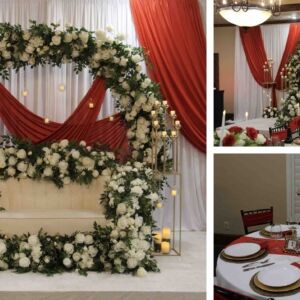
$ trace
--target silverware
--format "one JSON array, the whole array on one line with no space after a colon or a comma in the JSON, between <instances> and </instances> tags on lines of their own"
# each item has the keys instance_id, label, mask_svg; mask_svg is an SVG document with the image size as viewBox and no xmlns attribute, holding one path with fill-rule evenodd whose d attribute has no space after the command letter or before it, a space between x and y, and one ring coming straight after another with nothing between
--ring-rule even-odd
<instances>
[{"instance_id":1,"label":"silverware","mask_svg":"<svg viewBox=\"0 0 300 300\"><path fill-rule=\"evenodd\" d=\"M267 264L261 265L254 267L243 269L244 273L246 271L254 270L255 269L264 267L269 266L275 264L274 261L273 263L269 263Z\"/></svg>"},{"instance_id":2,"label":"silverware","mask_svg":"<svg viewBox=\"0 0 300 300\"><path fill-rule=\"evenodd\" d=\"M263 261L258 261L252 262L242 266L242 268L250 267L251 266L255 264L263 264L268 262L270 260L268 259L267 259Z\"/></svg>"}]
</instances>

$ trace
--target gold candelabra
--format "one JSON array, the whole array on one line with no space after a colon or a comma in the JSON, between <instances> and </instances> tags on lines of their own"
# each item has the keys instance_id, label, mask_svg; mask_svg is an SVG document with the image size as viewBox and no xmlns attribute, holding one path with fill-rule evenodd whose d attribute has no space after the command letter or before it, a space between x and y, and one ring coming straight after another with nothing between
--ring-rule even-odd
<instances>
[{"instance_id":1,"label":"gold candelabra","mask_svg":"<svg viewBox=\"0 0 300 300\"><path fill-rule=\"evenodd\" d=\"M176 112L172 110L168 112L169 104L165 99L162 104L158 101L155 102L154 108L151 112L152 126L152 130L151 134L152 140L151 163L152 169L154 174L154 178L158 178L165 177L173 182L170 185L170 193L172 197L173 216L172 225L172 239L164 242L170 243L169 251L165 251L165 243L163 251L154 253L156 255L181 255L181 242L182 220L182 182L180 170L180 134L181 124L177 117ZM169 150L171 150L172 156L172 160L168 159ZM162 203L159 201L155 207L162 208ZM178 204L179 206L179 220L177 220L177 214ZM179 231L177 232L176 227L178 221ZM179 236L176 242L176 231L179 235ZM180 186L178 191L177 186L178 182ZM162 114L163 118L159 118ZM179 197L179 204L177 202Z\"/></svg>"}]
</instances>

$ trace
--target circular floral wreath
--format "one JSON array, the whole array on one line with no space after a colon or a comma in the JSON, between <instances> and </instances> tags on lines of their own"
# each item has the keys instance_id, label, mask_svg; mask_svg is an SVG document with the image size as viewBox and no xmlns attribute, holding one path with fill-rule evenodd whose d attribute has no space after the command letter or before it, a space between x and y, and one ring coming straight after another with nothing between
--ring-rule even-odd
<instances>
[{"instance_id":1,"label":"circular floral wreath","mask_svg":"<svg viewBox=\"0 0 300 300\"><path fill-rule=\"evenodd\" d=\"M100 76L105 77L107 87L111 89L116 106L128 127L127 135L132 149L132 160L123 165L113 162L111 158L102 160L102 155L95 155L97 160L110 162L109 169L110 183L106 185L101 201L106 209L107 226L101 227L95 224L93 233L75 233L70 236L51 236L42 232L37 235L28 235L9 237L4 235L0 236L0 269L15 268L18 272L35 271L50 274L73 269L85 274L87 270L101 271L106 270L119 273L130 272L143 276L146 271L158 271L157 265L151 256L151 228L154 223L152 214L156 201L161 198L160 191L163 184L162 180L153 180L154 175L148 166L152 159L151 138L152 127L151 111L156 109L156 115L161 125L159 131L166 130L162 122L166 112L166 107L162 105L162 97L159 91L159 86L142 73L140 63L145 58L142 48L133 48L121 42L120 36L113 39L104 31L91 32L85 29L68 26L65 31L60 31L55 23L49 26L31 21L32 25L28 30L23 30L20 25L0 24L0 76L5 79L9 79L9 69L17 71L24 67L49 64L60 67L63 63L74 63L74 69L77 73L88 67L93 77ZM40 148L15 139L3 153L1 160L7 163L9 151L15 151L15 156L22 148L26 154L21 160L29 159L33 152L38 154ZM57 152L65 148L64 152L78 151L87 154L86 146L72 144L62 145L56 143L48 147L49 151ZM91 180L94 171L101 172L105 167L101 166L101 171L97 166L89 174ZM16 174L25 173L19 170Z\"/></svg>"}]
</instances>

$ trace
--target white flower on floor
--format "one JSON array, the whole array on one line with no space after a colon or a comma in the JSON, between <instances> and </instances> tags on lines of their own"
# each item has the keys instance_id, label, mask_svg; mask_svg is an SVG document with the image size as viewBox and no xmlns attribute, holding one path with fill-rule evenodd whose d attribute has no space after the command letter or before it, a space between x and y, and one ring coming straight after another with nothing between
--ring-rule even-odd
<instances>
[{"instance_id":1,"label":"white flower on floor","mask_svg":"<svg viewBox=\"0 0 300 300\"><path fill-rule=\"evenodd\" d=\"M64 251L68 254L72 254L74 251L74 246L70 243L66 243L64 246Z\"/></svg>"},{"instance_id":2,"label":"white flower on floor","mask_svg":"<svg viewBox=\"0 0 300 300\"><path fill-rule=\"evenodd\" d=\"M0 242L0 256L4 254L4 252L5 254L7 250L6 243L4 242L5 241L1 239Z\"/></svg>"},{"instance_id":3,"label":"white flower on floor","mask_svg":"<svg viewBox=\"0 0 300 300\"><path fill-rule=\"evenodd\" d=\"M66 139L62 140L61 140L59 144L59 145L61 148L65 148L69 145L69 141Z\"/></svg>"},{"instance_id":4,"label":"white flower on floor","mask_svg":"<svg viewBox=\"0 0 300 300\"><path fill-rule=\"evenodd\" d=\"M28 165L23 161L21 161L21 162L17 164L17 169L21 172L26 172Z\"/></svg>"},{"instance_id":5,"label":"white flower on floor","mask_svg":"<svg viewBox=\"0 0 300 300\"><path fill-rule=\"evenodd\" d=\"M51 177L53 174L52 168L50 167L46 167L43 172L43 175L46 177Z\"/></svg>"},{"instance_id":6,"label":"white flower on floor","mask_svg":"<svg viewBox=\"0 0 300 300\"><path fill-rule=\"evenodd\" d=\"M14 176L16 174L16 170L12 167L8 167L7 170L8 177L9 176Z\"/></svg>"},{"instance_id":7,"label":"white flower on floor","mask_svg":"<svg viewBox=\"0 0 300 300\"><path fill-rule=\"evenodd\" d=\"M31 263L29 258L25 256L23 258L22 256L19 260L19 266L22 268L28 268L30 266L30 262Z\"/></svg>"},{"instance_id":8,"label":"white flower on floor","mask_svg":"<svg viewBox=\"0 0 300 300\"><path fill-rule=\"evenodd\" d=\"M75 252L72 256L73 260L76 262L78 262L81 258L81 254L79 252Z\"/></svg>"},{"instance_id":9,"label":"white flower on floor","mask_svg":"<svg viewBox=\"0 0 300 300\"><path fill-rule=\"evenodd\" d=\"M90 245L93 244L94 240L93 241L93 236L91 235L86 235L85 237L85 241L84 241L86 245Z\"/></svg>"},{"instance_id":10,"label":"white flower on floor","mask_svg":"<svg viewBox=\"0 0 300 300\"><path fill-rule=\"evenodd\" d=\"M145 277L147 275L147 271L142 267L139 267L137 271L137 276L140 277Z\"/></svg>"},{"instance_id":11,"label":"white flower on floor","mask_svg":"<svg viewBox=\"0 0 300 300\"><path fill-rule=\"evenodd\" d=\"M17 163L17 159L13 156L10 156L8 160L8 165L13 166Z\"/></svg>"}]
</instances>

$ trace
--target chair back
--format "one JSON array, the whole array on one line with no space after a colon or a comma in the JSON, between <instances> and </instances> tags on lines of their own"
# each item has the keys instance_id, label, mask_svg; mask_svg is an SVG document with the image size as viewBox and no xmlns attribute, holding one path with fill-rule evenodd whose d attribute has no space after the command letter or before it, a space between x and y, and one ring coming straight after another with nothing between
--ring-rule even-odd
<instances>
[{"instance_id":1,"label":"chair back","mask_svg":"<svg viewBox=\"0 0 300 300\"><path fill-rule=\"evenodd\" d=\"M214 285L214 300L254 300L254 298L251 298L247 296L243 295L227 289Z\"/></svg>"},{"instance_id":2,"label":"chair back","mask_svg":"<svg viewBox=\"0 0 300 300\"><path fill-rule=\"evenodd\" d=\"M270 126L269 130L269 134L271 139L273 138L277 138L281 141L286 140L288 132L287 131L287 126L285 125L281 126L280 126L272 128Z\"/></svg>"},{"instance_id":3,"label":"chair back","mask_svg":"<svg viewBox=\"0 0 300 300\"><path fill-rule=\"evenodd\" d=\"M271 208L263 209L251 210L247 211L241 210L241 214L245 232L246 234L250 233L249 228L254 226L268 224L272 225L273 223L273 207L269 207Z\"/></svg>"}]
</instances>

